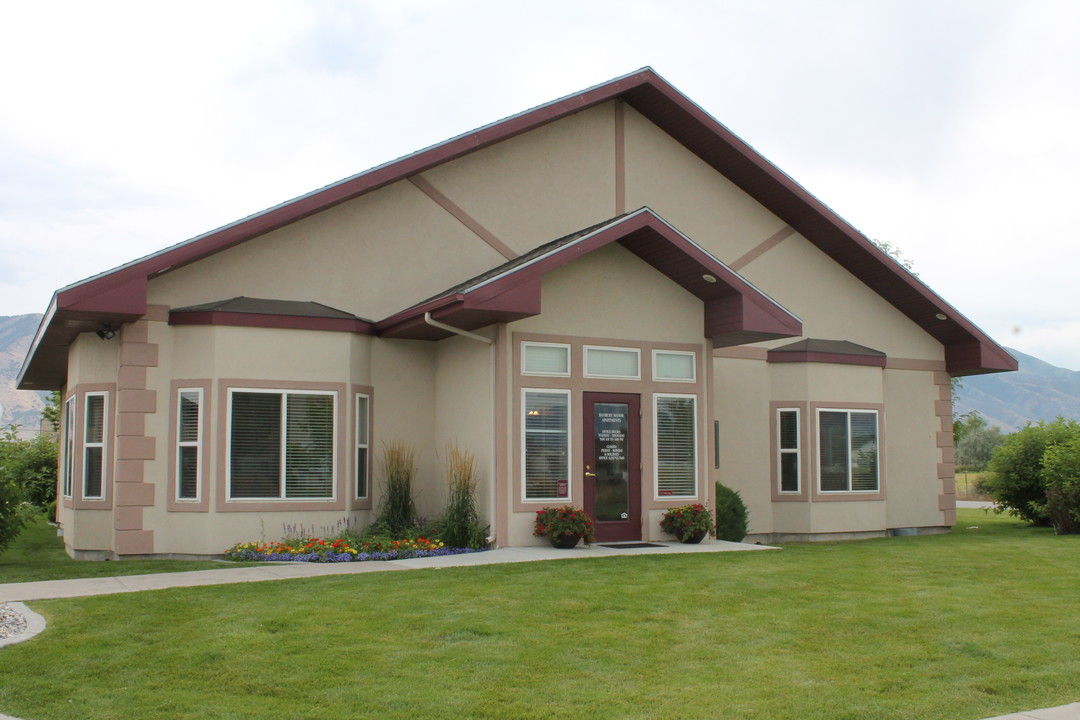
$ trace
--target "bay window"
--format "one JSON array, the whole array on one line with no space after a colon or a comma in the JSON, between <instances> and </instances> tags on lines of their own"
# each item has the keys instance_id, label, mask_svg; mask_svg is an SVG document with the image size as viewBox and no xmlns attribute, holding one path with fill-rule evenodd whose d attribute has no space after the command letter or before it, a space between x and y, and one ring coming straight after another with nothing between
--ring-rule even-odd
<instances>
[{"instance_id":1,"label":"bay window","mask_svg":"<svg viewBox=\"0 0 1080 720\"><path fill-rule=\"evenodd\" d=\"M228 466L230 499L332 499L334 495L335 464L334 449L337 394L333 392L289 391L246 389L229 391Z\"/></svg>"},{"instance_id":2,"label":"bay window","mask_svg":"<svg viewBox=\"0 0 1080 720\"><path fill-rule=\"evenodd\" d=\"M819 473L819 488L821 492L877 492L880 488L878 454L878 415L877 411L818 409Z\"/></svg>"}]
</instances>

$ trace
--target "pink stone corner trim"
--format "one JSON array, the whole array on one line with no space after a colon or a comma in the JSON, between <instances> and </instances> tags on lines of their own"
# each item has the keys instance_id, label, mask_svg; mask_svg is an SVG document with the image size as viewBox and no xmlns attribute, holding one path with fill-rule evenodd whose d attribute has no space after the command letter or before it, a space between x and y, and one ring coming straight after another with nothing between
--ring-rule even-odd
<instances>
[{"instance_id":1,"label":"pink stone corner trim","mask_svg":"<svg viewBox=\"0 0 1080 720\"><path fill-rule=\"evenodd\" d=\"M152 530L117 530L115 534L116 552L121 555L146 555L153 554L153 544L154 535Z\"/></svg>"}]
</instances>

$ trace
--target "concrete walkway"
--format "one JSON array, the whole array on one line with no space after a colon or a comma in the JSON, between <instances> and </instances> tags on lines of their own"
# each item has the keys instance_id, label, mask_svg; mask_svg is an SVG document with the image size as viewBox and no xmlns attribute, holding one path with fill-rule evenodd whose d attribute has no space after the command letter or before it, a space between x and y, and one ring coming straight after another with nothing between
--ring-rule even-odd
<instances>
[{"instance_id":1,"label":"concrete walkway","mask_svg":"<svg viewBox=\"0 0 1080 720\"><path fill-rule=\"evenodd\" d=\"M651 543L660 547L628 547L617 548L598 544L578 546L570 550L558 550L548 546L513 547L469 554L387 561L344 563L269 563L251 566L185 572L0 584L0 602L37 600L111 594L168 588L265 581L331 575L495 564L545 560L561 560L633 555L775 550L769 546L734 543L709 539L695 545L667 542Z\"/></svg>"},{"instance_id":2,"label":"concrete walkway","mask_svg":"<svg viewBox=\"0 0 1080 720\"><path fill-rule=\"evenodd\" d=\"M321 576L434 568L456 567L545 560L562 560L632 555L776 550L772 547L707 540L698 545L685 545L677 543L654 543L657 547L630 547L616 548L603 545L579 546L571 550L558 550L545 546L507 548L471 554L380 562L326 564L316 563L283 563L200 571L82 579L0 584L0 603L134 592L157 589L290 579ZM984 720L1080 720L1080 702L1067 705L1000 716ZM13 717L0 713L0 720L20 720ZM44 621L38 628L36 622L33 635L44 629Z\"/></svg>"}]
</instances>

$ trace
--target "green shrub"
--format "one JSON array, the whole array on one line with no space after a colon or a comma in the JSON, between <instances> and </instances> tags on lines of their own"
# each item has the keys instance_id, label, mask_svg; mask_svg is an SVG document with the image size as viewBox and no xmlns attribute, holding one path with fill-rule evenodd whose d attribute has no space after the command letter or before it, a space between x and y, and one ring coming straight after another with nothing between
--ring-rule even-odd
<instances>
[{"instance_id":1,"label":"green shrub","mask_svg":"<svg viewBox=\"0 0 1080 720\"><path fill-rule=\"evenodd\" d=\"M1069 442L1047 448L1043 458L1043 474L1046 496L1046 501L1042 508L1057 534L1080 534L1080 435Z\"/></svg>"},{"instance_id":2,"label":"green shrub","mask_svg":"<svg viewBox=\"0 0 1080 720\"><path fill-rule=\"evenodd\" d=\"M1051 522L1046 510L1047 498L1043 475L1043 458L1048 448L1068 442L1080 436L1080 424L1072 420L1059 418L1051 424L1041 421L1035 425L1029 424L1022 429L1006 437L1004 443L995 450L989 464L992 475L986 480L987 489L997 505L998 512L1006 511L1036 526L1050 526Z\"/></svg>"},{"instance_id":3,"label":"green shrub","mask_svg":"<svg viewBox=\"0 0 1080 720\"><path fill-rule=\"evenodd\" d=\"M4 552L10 543L18 536L31 513L30 506L25 503L25 493L22 487L16 482L13 474L9 468L0 463L0 555Z\"/></svg>"},{"instance_id":4,"label":"green shrub","mask_svg":"<svg viewBox=\"0 0 1080 720\"><path fill-rule=\"evenodd\" d=\"M414 500L412 496L412 481L416 471L414 450L404 442L397 441L384 444L381 464L383 475L383 491L375 524L384 525L392 536L396 537L418 526L418 518Z\"/></svg>"},{"instance_id":5,"label":"green shrub","mask_svg":"<svg viewBox=\"0 0 1080 720\"><path fill-rule=\"evenodd\" d=\"M487 546L488 525L482 523L476 505L476 495L477 481L474 455L470 452L461 450L455 443L446 446L445 472L448 489L447 503L442 515L435 524L434 532L444 543L447 547L480 549Z\"/></svg>"},{"instance_id":6,"label":"green shrub","mask_svg":"<svg viewBox=\"0 0 1080 720\"><path fill-rule=\"evenodd\" d=\"M48 435L40 434L33 440L19 440L14 437L15 426L11 426L0 443L0 463L6 467L14 481L24 489L25 500L42 509L56 499L58 450L56 444Z\"/></svg>"},{"instance_id":7,"label":"green shrub","mask_svg":"<svg viewBox=\"0 0 1080 720\"><path fill-rule=\"evenodd\" d=\"M747 534L749 513L739 493L716 481L716 530L715 535L717 539L732 542L741 542Z\"/></svg>"}]
</instances>

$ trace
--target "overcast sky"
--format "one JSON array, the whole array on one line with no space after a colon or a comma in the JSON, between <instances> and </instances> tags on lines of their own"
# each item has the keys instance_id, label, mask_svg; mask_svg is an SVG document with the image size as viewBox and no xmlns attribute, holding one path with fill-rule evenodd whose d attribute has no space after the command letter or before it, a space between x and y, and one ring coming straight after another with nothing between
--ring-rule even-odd
<instances>
[{"instance_id":1,"label":"overcast sky","mask_svg":"<svg viewBox=\"0 0 1080 720\"><path fill-rule=\"evenodd\" d=\"M924 281L998 341L1072 370L1080 370L1080 248L1071 229L1080 187L1080 1L828 0L489 2L294 2L280 1L0 2L0 316L45 311L53 290L470 129L649 65L865 234L898 247Z\"/></svg>"}]
</instances>

